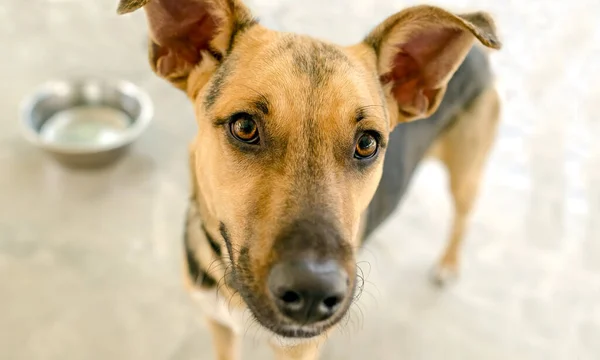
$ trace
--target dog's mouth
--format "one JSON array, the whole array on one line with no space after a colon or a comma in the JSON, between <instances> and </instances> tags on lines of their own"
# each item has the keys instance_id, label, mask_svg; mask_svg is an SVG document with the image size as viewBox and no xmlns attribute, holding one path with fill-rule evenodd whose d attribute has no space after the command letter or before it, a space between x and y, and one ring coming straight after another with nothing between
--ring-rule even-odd
<instances>
[{"instance_id":1,"label":"dog's mouth","mask_svg":"<svg viewBox=\"0 0 600 360\"><path fill-rule=\"evenodd\" d=\"M248 261L247 252L242 251L238 263L232 266L233 270L230 277L230 285L238 292L250 311L253 318L263 327L276 335L286 338L308 339L319 336L343 320L353 302L356 283L356 279L346 280L348 287L337 303L329 313L318 316L306 310L301 314L287 312L285 308L281 308L280 300L267 290L260 291L260 287L264 289L269 287L260 284L248 267ZM292 296L288 294L283 296ZM328 301L326 297L325 304Z\"/></svg>"},{"instance_id":2,"label":"dog's mouth","mask_svg":"<svg viewBox=\"0 0 600 360\"><path fill-rule=\"evenodd\" d=\"M287 338L302 338L306 339L316 337L323 333L340 322L346 315L352 303L351 299L346 300L342 307L335 314L335 315L325 320L308 324L292 320L276 310L271 301L267 300L265 296L257 296L250 290L244 286L239 286L238 290L244 301L250 310L255 320L263 327L277 335Z\"/></svg>"}]
</instances>

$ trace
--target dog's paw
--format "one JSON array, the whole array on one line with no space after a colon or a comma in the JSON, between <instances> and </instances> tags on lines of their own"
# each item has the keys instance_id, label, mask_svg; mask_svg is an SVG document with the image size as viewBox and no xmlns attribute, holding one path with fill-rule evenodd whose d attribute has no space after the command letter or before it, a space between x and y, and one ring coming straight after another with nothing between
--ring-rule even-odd
<instances>
[{"instance_id":1,"label":"dog's paw","mask_svg":"<svg viewBox=\"0 0 600 360\"><path fill-rule=\"evenodd\" d=\"M442 287L449 285L454 282L458 279L458 272L457 268L453 266L449 266L439 263L431 269L429 277L431 282L436 286L441 288Z\"/></svg>"}]
</instances>

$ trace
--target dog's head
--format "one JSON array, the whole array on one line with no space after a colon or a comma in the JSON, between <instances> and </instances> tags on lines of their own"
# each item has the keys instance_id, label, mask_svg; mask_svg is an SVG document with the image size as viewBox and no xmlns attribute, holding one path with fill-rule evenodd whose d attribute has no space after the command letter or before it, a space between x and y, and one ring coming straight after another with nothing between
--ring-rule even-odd
<instances>
[{"instance_id":1,"label":"dog's head","mask_svg":"<svg viewBox=\"0 0 600 360\"><path fill-rule=\"evenodd\" d=\"M304 36L274 31L261 27L240 0L121 0L119 11L125 13L144 7L150 32L150 64L155 72L186 93L193 104L199 128L193 147L195 184L211 217L218 220L233 268L234 285L258 321L268 329L282 336L310 337L321 333L343 317L352 300L356 281L355 250L358 244L360 220L379 183L389 133L396 124L428 117L437 109L449 80L477 39L488 47L499 48L492 19L484 13L454 15L439 8L428 6L412 7L393 15L376 28L359 44L343 47Z\"/></svg>"}]
</instances>

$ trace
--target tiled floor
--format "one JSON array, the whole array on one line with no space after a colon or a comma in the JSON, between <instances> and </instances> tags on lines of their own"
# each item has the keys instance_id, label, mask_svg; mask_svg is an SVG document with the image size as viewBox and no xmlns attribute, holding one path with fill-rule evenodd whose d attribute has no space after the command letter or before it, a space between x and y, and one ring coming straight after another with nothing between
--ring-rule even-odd
<instances>
[{"instance_id":1,"label":"tiled floor","mask_svg":"<svg viewBox=\"0 0 600 360\"><path fill-rule=\"evenodd\" d=\"M186 99L150 73L145 54L145 25L141 14L119 18L114 15L116 0L4 0L0 2L0 312L0 360L75 359L178 360L213 359L208 335L182 288L178 270L183 211L187 192L186 147L195 126ZM443 171L435 162L423 165L401 210L376 235L362 257L369 282L363 299L343 333L335 334L324 350L323 359L488 360L591 360L600 359L600 142L600 26L597 22L600 6L598 0L542 1L445 0L434 2L462 11L475 8L489 10L496 18L506 47L493 58L505 104L502 128L467 240L461 282L443 292L435 291L426 280L426 272L442 247L451 211ZM21 98L43 79L88 74L127 78L146 88L155 100L156 120L128 157L116 167L100 172L71 172L60 167L23 141L17 127L17 107ZM384 17L415 1L375 0L254 0L249 3L266 25L283 30L304 32L347 44L356 41ZM253 342L251 328L245 346L247 359L270 359L266 346Z\"/></svg>"}]
</instances>

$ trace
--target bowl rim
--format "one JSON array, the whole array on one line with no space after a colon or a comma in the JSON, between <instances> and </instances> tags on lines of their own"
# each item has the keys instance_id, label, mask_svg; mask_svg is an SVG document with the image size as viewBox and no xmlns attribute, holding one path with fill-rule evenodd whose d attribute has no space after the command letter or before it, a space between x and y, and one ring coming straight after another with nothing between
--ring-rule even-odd
<instances>
[{"instance_id":1,"label":"bowl rim","mask_svg":"<svg viewBox=\"0 0 600 360\"><path fill-rule=\"evenodd\" d=\"M154 108L149 94L139 86L128 80L116 79L104 79L96 77L87 77L74 79L50 80L39 85L21 101L19 107L21 132L30 143L39 147L56 153L69 154L87 154L103 152L114 150L130 144L138 138L148 127L154 115ZM56 89L64 89L71 88L74 84L99 84L112 87L118 91L136 99L140 107L140 114L134 118L131 126L124 130L116 141L109 144L80 144L73 146L67 146L43 141L38 133L30 124L30 120L33 109L44 96L52 96L57 93Z\"/></svg>"}]
</instances>

